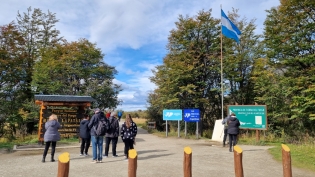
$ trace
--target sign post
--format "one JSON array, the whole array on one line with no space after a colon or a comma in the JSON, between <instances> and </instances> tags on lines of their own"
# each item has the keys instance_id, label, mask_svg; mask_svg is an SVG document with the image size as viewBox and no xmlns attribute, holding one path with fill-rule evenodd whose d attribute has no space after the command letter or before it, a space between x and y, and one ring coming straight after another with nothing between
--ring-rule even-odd
<instances>
[{"instance_id":1,"label":"sign post","mask_svg":"<svg viewBox=\"0 0 315 177\"><path fill-rule=\"evenodd\" d=\"M199 138L198 123L200 120L200 113L199 109L184 109L184 119L185 123L188 122L196 122L196 135L197 139ZM185 128L185 132L187 131L186 129L186 125Z\"/></svg>"},{"instance_id":2,"label":"sign post","mask_svg":"<svg viewBox=\"0 0 315 177\"><path fill-rule=\"evenodd\" d=\"M167 110L163 110L163 120L165 120L166 122L166 138L168 134L168 128L167 121L170 120L175 121L177 120L178 122L178 137L180 133L179 132L180 131L179 128L179 121L182 120L182 110L180 109L175 109L171 110L169 109L165 109Z\"/></svg>"}]
</instances>

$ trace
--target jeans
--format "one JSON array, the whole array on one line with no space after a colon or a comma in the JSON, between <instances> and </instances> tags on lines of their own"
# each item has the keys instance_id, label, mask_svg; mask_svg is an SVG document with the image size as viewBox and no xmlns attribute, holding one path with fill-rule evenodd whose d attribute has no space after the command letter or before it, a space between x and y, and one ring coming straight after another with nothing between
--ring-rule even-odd
<instances>
[{"instance_id":1,"label":"jeans","mask_svg":"<svg viewBox=\"0 0 315 177\"><path fill-rule=\"evenodd\" d=\"M103 161L102 160L102 156L103 142L103 138L105 137L101 136L91 136L92 144L93 156L93 160Z\"/></svg>"},{"instance_id":2,"label":"jeans","mask_svg":"<svg viewBox=\"0 0 315 177\"><path fill-rule=\"evenodd\" d=\"M106 140L105 151L105 156L108 156L109 147L111 140L112 142L112 152L113 156L114 156L118 155L116 153L116 149L118 138L119 137L106 137L105 140Z\"/></svg>"},{"instance_id":3,"label":"jeans","mask_svg":"<svg viewBox=\"0 0 315 177\"><path fill-rule=\"evenodd\" d=\"M45 147L43 155L43 157L46 157L48 151L51 143L52 145L51 156L53 157L55 153L56 143L56 141L49 141L45 143Z\"/></svg>"},{"instance_id":4,"label":"jeans","mask_svg":"<svg viewBox=\"0 0 315 177\"><path fill-rule=\"evenodd\" d=\"M86 155L88 152L88 151L90 144L91 138L82 138L81 142L81 146L80 153L83 154L83 151Z\"/></svg>"},{"instance_id":5,"label":"jeans","mask_svg":"<svg viewBox=\"0 0 315 177\"><path fill-rule=\"evenodd\" d=\"M125 139L127 140L124 140L125 148L124 147L124 152L127 158L129 157L129 153L128 153L130 149L134 149L133 144L134 144L134 140L129 139Z\"/></svg>"}]
</instances>

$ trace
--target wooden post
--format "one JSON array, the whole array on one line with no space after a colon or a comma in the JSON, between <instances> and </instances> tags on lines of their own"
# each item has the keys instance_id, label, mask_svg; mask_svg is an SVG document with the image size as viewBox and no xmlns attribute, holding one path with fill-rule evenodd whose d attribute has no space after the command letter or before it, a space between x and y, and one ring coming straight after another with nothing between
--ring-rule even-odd
<instances>
[{"instance_id":1,"label":"wooden post","mask_svg":"<svg viewBox=\"0 0 315 177\"><path fill-rule=\"evenodd\" d=\"M129 156L128 161L128 177L136 177L137 163L137 153L135 149L130 149L128 153Z\"/></svg>"},{"instance_id":2,"label":"wooden post","mask_svg":"<svg viewBox=\"0 0 315 177\"><path fill-rule=\"evenodd\" d=\"M235 177L244 177L243 169L242 160L242 149L238 146L234 146L234 163L235 173Z\"/></svg>"},{"instance_id":3,"label":"wooden post","mask_svg":"<svg viewBox=\"0 0 315 177\"><path fill-rule=\"evenodd\" d=\"M256 142L259 142L260 140L260 130L256 130Z\"/></svg>"},{"instance_id":4,"label":"wooden post","mask_svg":"<svg viewBox=\"0 0 315 177\"><path fill-rule=\"evenodd\" d=\"M282 144L282 156L283 172L283 176L286 177L292 177L291 159L290 150L290 148L286 145Z\"/></svg>"},{"instance_id":5,"label":"wooden post","mask_svg":"<svg viewBox=\"0 0 315 177\"><path fill-rule=\"evenodd\" d=\"M256 142L259 142L260 140L260 131L258 130L256 130ZM256 103L255 101L255 105L259 105Z\"/></svg>"},{"instance_id":6,"label":"wooden post","mask_svg":"<svg viewBox=\"0 0 315 177\"><path fill-rule=\"evenodd\" d=\"M184 159L183 163L184 177L192 177L192 149L189 147L185 147L184 150Z\"/></svg>"},{"instance_id":7,"label":"wooden post","mask_svg":"<svg viewBox=\"0 0 315 177\"><path fill-rule=\"evenodd\" d=\"M67 152L65 152L60 155L59 154L58 161L58 172L57 177L68 177L69 175L69 168L70 158L70 154Z\"/></svg>"}]
</instances>

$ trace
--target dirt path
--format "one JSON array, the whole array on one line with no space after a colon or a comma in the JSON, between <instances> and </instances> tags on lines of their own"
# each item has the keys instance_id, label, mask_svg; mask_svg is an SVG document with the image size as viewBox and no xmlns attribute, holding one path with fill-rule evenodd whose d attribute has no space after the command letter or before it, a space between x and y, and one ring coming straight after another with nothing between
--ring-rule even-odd
<instances>
[{"instance_id":1,"label":"dirt path","mask_svg":"<svg viewBox=\"0 0 315 177\"><path fill-rule=\"evenodd\" d=\"M147 134L145 130L139 129L139 133L137 137L137 144L135 148L138 154L138 160L137 177L183 177L183 150L186 145L192 147L192 175L198 177L220 176L229 177L234 177L234 168L233 153L228 152L228 148L224 148L209 141L203 140L188 140L177 138L162 138ZM32 151L18 151L8 154L0 154L0 177L56 177L57 170L58 166L58 162L51 162L41 163L41 159L43 150L34 150ZM70 152L70 177L94 177L105 176L126 177L128 173L128 161L123 161L123 144L120 139L116 150L119 156L116 158L111 157L103 159L103 163L91 164L91 157L83 157L79 156L79 148L69 148L57 149L56 156L60 155L63 152ZM278 177L283 176L282 171L282 164L273 160L266 150L270 147L262 146L255 146L239 145L243 150L243 166L245 176L252 177L263 177L267 176ZM314 177L315 173L304 170L293 168L293 177ZM92 149L89 150L91 155Z\"/></svg>"}]
</instances>

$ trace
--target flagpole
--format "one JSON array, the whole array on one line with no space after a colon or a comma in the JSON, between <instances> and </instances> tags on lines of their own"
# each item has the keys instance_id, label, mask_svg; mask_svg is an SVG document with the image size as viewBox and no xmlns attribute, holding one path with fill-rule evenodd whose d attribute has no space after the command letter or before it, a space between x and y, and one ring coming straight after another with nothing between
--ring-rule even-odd
<instances>
[{"instance_id":1,"label":"flagpole","mask_svg":"<svg viewBox=\"0 0 315 177\"><path fill-rule=\"evenodd\" d=\"M223 87L223 61L222 63L223 57L222 42L223 35L222 32L222 20L221 21L221 37L220 35L221 41L221 93L222 91L221 96L221 111L222 117L221 115L222 121L224 117L223 112L223 104L224 106L223 101L223 96L224 92ZM222 5L220 5L221 10L220 11L220 15L222 19L222 13L221 15L222 8Z\"/></svg>"}]
</instances>

